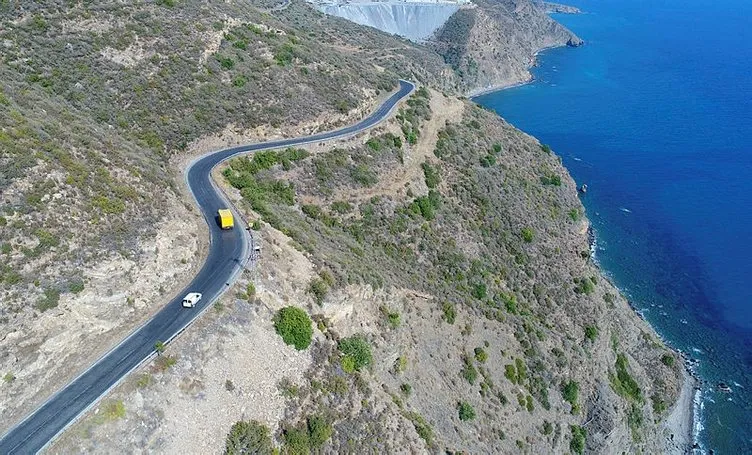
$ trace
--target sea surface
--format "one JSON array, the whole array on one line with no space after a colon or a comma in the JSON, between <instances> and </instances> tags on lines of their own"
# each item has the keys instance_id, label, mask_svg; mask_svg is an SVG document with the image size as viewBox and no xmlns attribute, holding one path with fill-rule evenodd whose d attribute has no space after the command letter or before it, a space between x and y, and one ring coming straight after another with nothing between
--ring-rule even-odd
<instances>
[{"instance_id":1,"label":"sea surface","mask_svg":"<svg viewBox=\"0 0 752 455\"><path fill-rule=\"evenodd\" d=\"M585 47L553 49L540 54L534 83L478 97L477 102L493 109L516 126L551 145L579 184L588 184L588 192L582 197L597 237L596 259L624 294L669 343L699 361L698 374L703 379L696 422L698 442L705 451L713 450L718 454L752 454L752 2L737 0L700 1L696 0L572 0L586 14L553 16L585 40ZM731 385L732 393L722 393L717 389L719 381Z\"/></svg>"}]
</instances>

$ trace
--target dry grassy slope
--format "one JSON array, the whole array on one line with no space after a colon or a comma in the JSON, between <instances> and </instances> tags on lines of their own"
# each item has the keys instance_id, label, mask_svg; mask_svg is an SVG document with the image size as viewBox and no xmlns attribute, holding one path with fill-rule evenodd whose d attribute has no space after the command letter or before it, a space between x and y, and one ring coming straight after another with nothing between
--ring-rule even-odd
<instances>
[{"instance_id":1,"label":"dry grassy slope","mask_svg":"<svg viewBox=\"0 0 752 455\"><path fill-rule=\"evenodd\" d=\"M396 85L398 67L405 77L438 81L443 68L440 57L414 45L376 31L328 19L299 1L280 12L264 12L256 2L177 2L170 8L167 2L114 2L76 3L49 1L0 4L0 260L0 374L16 380L0 384L0 432L11 425L152 313L187 280L201 258L201 220L191 213L189 198L179 190L183 176L168 164L168 159L199 140L229 129L277 134L326 129L358 118Z\"/></svg>"},{"instance_id":2,"label":"dry grassy slope","mask_svg":"<svg viewBox=\"0 0 752 455\"><path fill-rule=\"evenodd\" d=\"M528 0L484 0L477 3L478 8L458 10L436 34L431 46L444 57L460 76L465 90L472 93L495 87L511 85L529 80L531 76L528 71L533 62L533 55L539 50L551 47L567 45L580 45L581 39L546 15L543 9Z\"/></svg>"},{"instance_id":3,"label":"dry grassy slope","mask_svg":"<svg viewBox=\"0 0 752 455\"><path fill-rule=\"evenodd\" d=\"M375 350L374 368L355 378L342 373L334 343L320 343L314 351L314 364L307 376L314 379L289 406L288 426L325 408L336 429L327 448L336 453L352 447L378 452L408 445L419 451L425 445L404 432L422 417L434 429L428 448L482 452L510 452L516 447L536 453L569 451L573 425L582 425L587 431L587 447L595 452L652 451L668 439L658 422L667 416L660 403L670 406L678 396L681 377L680 366L665 366L660 359L669 353L588 258L587 224L572 181L556 156L545 152L538 142L483 109L467 103L435 139L423 134L416 146L393 147L389 126L372 137L382 145L358 145L321 152L287 171L260 172L256 177L261 182L279 179L295 183L296 200L319 205L289 206L269 194L252 202L276 228L287 234L301 251L306 251L321 270L329 270L337 277L338 289L325 298L323 307L310 306L311 312L329 318L324 331L331 340L355 333L365 333ZM426 183L410 178L410 160L426 141L436 140L435 156L427 159L441 174L434 219L425 208ZM474 421L460 422L456 409L458 401L468 401L478 414ZM563 400L563 385L572 380L578 384L577 410ZM435 117L420 107L412 114L402 113L428 130ZM518 362L524 364L525 378L516 384L508 378L507 369ZM391 328L380 308L400 315L400 326ZM355 188L378 192L370 199L351 197ZM430 105L461 105L460 100L437 100L435 91ZM393 365L401 355L406 359L406 371L395 374ZM478 375L468 382L461 372L469 362ZM484 361L474 359L475 348L482 348L489 357ZM391 193L385 191L395 181L407 183ZM408 397L399 390L404 382L412 386ZM453 310L457 321L446 322Z\"/></svg>"},{"instance_id":4,"label":"dry grassy slope","mask_svg":"<svg viewBox=\"0 0 752 455\"><path fill-rule=\"evenodd\" d=\"M432 92L430 102L402 106L401 120L393 119L369 134L308 149L313 155L285 170L279 167L256 175L260 182L278 178L295 184L296 203L289 207L268 193L264 200L274 227L265 223L258 233L264 247L261 261L211 313L167 351L178 362L166 370L157 363L145 367L51 449L55 454L85 450L112 454L126 446L146 451L204 453L221 450L223 436L236 420L258 420L270 428L277 445L283 445L284 431L312 414L326 417L335 431L322 448L324 453L371 453L464 451L471 453L561 453L570 451L571 425L582 425L587 431L587 448L595 453L660 452L665 440L650 401L653 394L671 404L677 395L680 371L659 362L665 350L609 283L601 277L588 293L575 293L573 278L601 276L582 252L587 250L586 220L570 218L569 209L582 210L573 183L555 156L544 152L537 141L476 106ZM270 322L274 312L286 304L307 308L317 321L313 346L303 353L281 343ZM373 349L373 366L360 374L343 373L336 347L337 339L356 334L365 334ZM433 220L401 209L429 190L421 168L414 163L428 161L439 171L442 202ZM615 394L608 375L616 373L616 353L626 354L628 372L641 390L642 402L624 398ZM338 279L319 307L308 293L308 285L321 270L331 270ZM401 135L407 118L420 125L417 144L394 147L393 135ZM562 398L561 383L572 380L579 384L576 413ZM526 377L517 385L504 374L517 359L525 365ZM458 417L457 402L466 401L475 409L476 419L463 422ZM250 219L259 217L232 187L225 189ZM460 372L467 367L464 355L477 373L471 385ZM322 210L313 220L301 210L312 201ZM541 177L561 176L561 186L542 184ZM255 295L247 302L246 279L255 282ZM486 296L472 295L477 283L486 283ZM375 199L359 198L355 188L374 192ZM585 326L598 327L594 340L586 339ZM532 242L522 239L522 228L533 229ZM398 324L390 324L385 313L398 314ZM475 349L481 347L488 357L479 361ZM423 153L430 144L441 157ZM275 386L285 378L297 387ZM514 293L516 309L505 304ZM634 435L626 415L632 410ZM351 204L351 211L342 210L345 200ZM396 371L402 357L405 368ZM400 389L409 383L409 394Z\"/></svg>"}]
</instances>

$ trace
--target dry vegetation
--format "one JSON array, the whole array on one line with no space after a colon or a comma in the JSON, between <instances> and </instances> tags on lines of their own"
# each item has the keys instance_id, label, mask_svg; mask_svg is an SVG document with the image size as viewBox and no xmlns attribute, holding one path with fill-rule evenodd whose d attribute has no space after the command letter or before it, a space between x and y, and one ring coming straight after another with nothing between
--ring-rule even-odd
<instances>
[{"instance_id":1,"label":"dry vegetation","mask_svg":"<svg viewBox=\"0 0 752 455\"><path fill-rule=\"evenodd\" d=\"M136 392L128 384L115 394L125 402L126 418L108 426L89 419L60 448L82 443L93 450L107 449L110 439L149 450L192 451L211 447L187 434L218 434L217 426L224 428L230 453L238 453L250 439L265 448L281 447L284 453L325 452L462 451L482 454L521 451L533 453L647 451L664 445L667 436L656 423L665 418L679 391L680 366L662 360L668 353L589 260L585 218L572 181L549 149L477 106L420 89L391 122L366 135L328 147L273 152L231 162L224 172L237 205L260 223L265 255L252 277L255 284L224 300L214 321L174 348L178 369ZM314 319L312 345L284 346L272 323L280 309L291 305L305 310ZM458 113L431 137L432 106L438 105ZM204 416L218 401L226 407L217 423L181 418L189 408ZM394 180L408 183L369 199L349 198L354 188L390 188ZM436 144L430 157L416 154L424 143ZM418 175L408 163L418 155L425 160ZM286 359L277 366L263 367L268 358ZM225 393L226 381L244 386ZM248 342L249 337L266 340L263 344ZM270 376L278 386L269 390ZM191 424L192 432L177 429Z\"/></svg>"},{"instance_id":2,"label":"dry vegetation","mask_svg":"<svg viewBox=\"0 0 752 455\"><path fill-rule=\"evenodd\" d=\"M0 373L16 379L5 382L0 407L0 431L13 423L151 313L184 283L200 259L200 221L177 183L183 179L170 164L193 143L226 130L316 131L354 120L395 87L399 76L438 82L444 69L440 58L405 41L338 20L329 19L296 1L283 11L267 11L263 2L118 2L76 3L50 1L0 3L0 220Z\"/></svg>"}]
</instances>

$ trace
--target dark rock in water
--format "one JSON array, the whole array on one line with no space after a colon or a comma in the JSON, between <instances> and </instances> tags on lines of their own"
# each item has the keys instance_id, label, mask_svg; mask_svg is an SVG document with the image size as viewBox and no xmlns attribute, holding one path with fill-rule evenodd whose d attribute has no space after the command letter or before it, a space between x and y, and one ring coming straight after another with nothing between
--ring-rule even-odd
<instances>
[{"instance_id":1,"label":"dark rock in water","mask_svg":"<svg viewBox=\"0 0 752 455\"><path fill-rule=\"evenodd\" d=\"M579 189L580 192L582 193L586 193L588 188L587 184L583 184Z\"/></svg>"},{"instance_id":2,"label":"dark rock in water","mask_svg":"<svg viewBox=\"0 0 752 455\"><path fill-rule=\"evenodd\" d=\"M567 46L572 47L578 47L583 45L584 41L578 37L574 36L570 38L569 38L566 44Z\"/></svg>"},{"instance_id":3,"label":"dark rock in water","mask_svg":"<svg viewBox=\"0 0 752 455\"><path fill-rule=\"evenodd\" d=\"M732 391L732 389L726 384L722 382L720 383L718 383L717 386L718 390L725 393L731 393Z\"/></svg>"}]
</instances>

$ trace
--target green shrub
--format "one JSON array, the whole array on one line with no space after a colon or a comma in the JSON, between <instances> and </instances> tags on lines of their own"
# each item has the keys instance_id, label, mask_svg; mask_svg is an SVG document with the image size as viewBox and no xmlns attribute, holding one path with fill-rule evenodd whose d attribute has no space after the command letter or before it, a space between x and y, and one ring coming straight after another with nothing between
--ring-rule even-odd
<instances>
[{"instance_id":1,"label":"green shrub","mask_svg":"<svg viewBox=\"0 0 752 455\"><path fill-rule=\"evenodd\" d=\"M661 358L661 362L665 365L669 367L673 366L675 362L674 356L670 354L666 353L667 354L663 354Z\"/></svg>"},{"instance_id":2,"label":"green shrub","mask_svg":"<svg viewBox=\"0 0 752 455\"><path fill-rule=\"evenodd\" d=\"M505 366L505 372L504 374L506 378L512 382L512 384L517 384L517 375L515 366L512 364L508 364L506 365Z\"/></svg>"},{"instance_id":3,"label":"green shrub","mask_svg":"<svg viewBox=\"0 0 752 455\"><path fill-rule=\"evenodd\" d=\"M380 309L382 313L385 317L389 326L394 329L398 327L401 322L400 313L395 311L395 312L391 311L387 308L382 306Z\"/></svg>"},{"instance_id":4,"label":"green shrub","mask_svg":"<svg viewBox=\"0 0 752 455\"><path fill-rule=\"evenodd\" d=\"M49 288L44 290L44 297L38 300L35 306L39 311L43 312L53 308L57 307L59 302L60 297L60 293L57 289Z\"/></svg>"},{"instance_id":5,"label":"green shrub","mask_svg":"<svg viewBox=\"0 0 752 455\"><path fill-rule=\"evenodd\" d=\"M475 298L479 300L484 300L487 295L487 287L485 283L482 282L474 284L471 291L471 295Z\"/></svg>"},{"instance_id":6,"label":"green shrub","mask_svg":"<svg viewBox=\"0 0 752 455\"><path fill-rule=\"evenodd\" d=\"M246 287L246 294L249 300L253 298L254 297L256 293L256 289L254 283L250 282L249 282Z\"/></svg>"},{"instance_id":7,"label":"green shrub","mask_svg":"<svg viewBox=\"0 0 752 455\"><path fill-rule=\"evenodd\" d=\"M562 181L560 176L556 174L548 174L550 175L545 175L540 177L540 180L543 185L560 186L561 186Z\"/></svg>"},{"instance_id":8,"label":"green shrub","mask_svg":"<svg viewBox=\"0 0 752 455\"><path fill-rule=\"evenodd\" d=\"M597 326L593 325L589 325L585 327L585 338L591 341L595 341L598 335L598 330Z\"/></svg>"},{"instance_id":9,"label":"green shrub","mask_svg":"<svg viewBox=\"0 0 752 455\"><path fill-rule=\"evenodd\" d=\"M325 298L329 291L329 286L323 279L319 278L314 278L310 283L308 288L308 292L314 297L314 301L319 305L322 305Z\"/></svg>"},{"instance_id":10,"label":"green shrub","mask_svg":"<svg viewBox=\"0 0 752 455\"><path fill-rule=\"evenodd\" d=\"M440 194L434 190L430 190L428 195L419 197L414 200L409 207L410 211L416 214L419 214L429 221L434 220L436 210L440 208L442 202Z\"/></svg>"},{"instance_id":11,"label":"green shrub","mask_svg":"<svg viewBox=\"0 0 752 455\"><path fill-rule=\"evenodd\" d=\"M378 178L375 172L368 166L364 164L360 164L351 170L351 176L354 181L360 185L366 187L370 187L378 183Z\"/></svg>"},{"instance_id":12,"label":"green shrub","mask_svg":"<svg viewBox=\"0 0 752 455\"><path fill-rule=\"evenodd\" d=\"M427 443L425 444L431 445L433 440L433 431L431 427L421 415L414 412L409 415L409 417L415 428L418 435Z\"/></svg>"},{"instance_id":13,"label":"green shrub","mask_svg":"<svg viewBox=\"0 0 752 455\"><path fill-rule=\"evenodd\" d=\"M616 375L611 375L611 385L615 392L621 396L638 402L642 400L641 390L639 386L632 376L629 374L628 367L628 361L625 355L620 353L617 357L615 364L616 370Z\"/></svg>"},{"instance_id":14,"label":"green shrub","mask_svg":"<svg viewBox=\"0 0 752 455\"><path fill-rule=\"evenodd\" d=\"M454 324L456 317L456 311L454 305L448 302L445 302L442 307L443 312L442 317L446 322L450 324Z\"/></svg>"},{"instance_id":15,"label":"green shrub","mask_svg":"<svg viewBox=\"0 0 752 455\"><path fill-rule=\"evenodd\" d=\"M231 428L226 438L224 455L240 455L245 454L270 455L275 452L269 429L264 425L256 421L237 421Z\"/></svg>"},{"instance_id":16,"label":"green shrub","mask_svg":"<svg viewBox=\"0 0 752 455\"><path fill-rule=\"evenodd\" d=\"M291 427L288 427L283 431L284 453L290 455L306 455L310 454L311 446L310 447L309 435L307 429Z\"/></svg>"},{"instance_id":17,"label":"green shrub","mask_svg":"<svg viewBox=\"0 0 752 455\"><path fill-rule=\"evenodd\" d=\"M393 367L393 371L396 375L405 371L407 367L407 358L405 355L401 355L396 359L394 364Z\"/></svg>"},{"instance_id":18,"label":"green shrub","mask_svg":"<svg viewBox=\"0 0 752 455\"><path fill-rule=\"evenodd\" d=\"M226 70L232 69L234 67L235 63L233 59L232 58L219 55L218 55L214 58L219 62L221 67Z\"/></svg>"},{"instance_id":19,"label":"green shrub","mask_svg":"<svg viewBox=\"0 0 752 455\"><path fill-rule=\"evenodd\" d=\"M485 363L488 359L488 355L486 351L482 348L481 347L477 347L474 351L475 357L477 361L481 363Z\"/></svg>"},{"instance_id":20,"label":"green shrub","mask_svg":"<svg viewBox=\"0 0 752 455\"><path fill-rule=\"evenodd\" d=\"M569 218L573 221L576 222L580 219L580 213L579 209L575 208L572 208L568 213Z\"/></svg>"},{"instance_id":21,"label":"green shrub","mask_svg":"<svg viewBox=\"0 0 752 455\"><path fill-rule=\"evenodd\" d=\"M438 169L427 162L422 163L422 167L424 174L425 182L428 188L432 189L436 188L439 184L441 180L440 175Z\"/></svg>"},{"instance_id":22,"label":"green shrub","mask_svg":"<svg viewBox=\"0 0 752 455\"><path fill-rule=\"evenodd\" d=\"M466 421L473 420L476 416L475 409L467 402L463 401L458 403L458 416L461 421Z\"/></svg>"},{"instance_id":23,"label":"green shrub","mask_svg":"<svg viewBox=\"0 0 752 455\"><path fill-rule=\"evenodd\" d=\"M343 201L336 201L332 203L331 207L332 211L333 211L340 214L346 214L352 211L353 207L349 202Z\"/></svg>"},{"instance_id":24,"label":"green shrub","mask_svg":"<svg viewBox=\"0 0 752 455\"><path fill-rule=\"evenodd\" d=\"M517 314L517 306L516 295L512 294L503 294L502 299L503 297L504 304L506 311L512 314Z\"/></svg>"},{"instance_id":25,"label":"green shrub","mask_svg":"<svg viewBox=\"0 0 752 455\"><path fill-rule=\"evenodd\" d=\"M592 294L595 290L595 282L590 278L584 277L579 279L575 280L576 285L575 289L575 293L588 295Z\"/></svg>"},{"instance_id":26,"label":"green shrub","mask_svg":"<svg viewBox=\"0 0 752 455\"><path fill-rule=\"evenodd\" d=\"M356 335L340 340L338 347L340 351L343 355L343 359L351 359L354 370L359 371L366 367L370 366L372 362L372 356L371 347L368 341L361 335Z\"/></svg>"},{"instance_id":27,"label":"green shrub","mask_svg":"<svg viewBox=\"0 0 752 455\"><path fill-rule=\"evenodd\" d=\"M577 413L579 409L578 398L579 390L579 386L578 382L570 380L563 384L562 389L562 395L564 400L570 403L572 407L572 413Z\"/></svg>"},{"instance_id":28,"label":"green shrub","mask_svg":"<svg viewBox=\"0 0 752 455\"><path fill-rule=\"evenodd\" d=\"M238 75L233 78L232 82L233 86L240 88L244 87L246 85L247 81L246 77L242 75Z\"/></svg>"},{"instance_id":29,"label":"green shrub","mask_svg":"<svg viewBox=\"0 0 752 455\"><path fill-rule=\"evenodd\" d=\"M286 344L292 345L298 350L306 349L311 343L313 332L311 319L303 309L292 306L288 306L279 310L274 319L274 325L277 332L282 338Z\"/></svg>"},{"instance_id":30,"label":"green shrub","mask_svg":"<svg viewBox=\"0 0 752 455\"><path fill-rule=\"evenodd\" d=\"M584 451L586 443L586 437L587 433L585 429L577 425L573 425L569 428L571 429L572 437L570 444L570 449L573 453L582 455Z\"/></svg>"},{"instance_id":31,"label":"green shrub","mask_svg":"<svg viewBox=\"0 0 752 455\"><path fill-rule=\"evenodd\" d=\"M305 204L301 206L302 212L309 217L315 220L317 220L321 217L322 213L322 209L318 206L314 204Z\"/></svg>"},{"instance_id":32,"label":"green shrub","mask_svg":"<svg viewBox=\"0 0 752 455\"><path fill-rule=\"evenodd\" d=\"M496 163L496 157L492 154L488 154L480 158L479 162L482 167L486 168L494 166Z\"/></svg>"},{"instance_id":33,"label":"green shrub","mask_svg":"<svg viewBox=\"0 0 752 455\"><path fill-rule=\"evenodd\" d=\"M110 198L103 196L98 196L93 198L92 203L94 207L99 209L102 213L107 214L120 214L124 212L126 207L124 202L117 198Z\"/></svg>"},{"instance_id":34,"label":"green shrub","mask_svg":"<svg viewBox=\"0 0 752 455\"><path fill-rule=\"evenodd\" d=\"M528 243L532 243L534 236L534 232L532 228L526 227L521 230L521 234L524 241Z\"/></svg>"},{"instance_id":35,"label":"green shrub","mask_svg":"<svg viewBox=\"0 0 752 455\"><path fill-rule=\"evenodd\" d=\"M328 439L330 439L333 433L333 429L330 423L323 417L318 415L307 417L308 440L311 448L316 449L321 448Z\"/></svg>"},{"instance_id":36,"label":"green shrub","mask_svg":"<svg viewBox=\"0 0 752 455\"><path fill-rule=\"evenodd\" d=\"M69 291L72 293L77 294L83 291L85 287L84 283L81 279L74 281L69 284Z\"/></svg>"},{"instance_id":37,"label":"green shrub","mask_svg":"<svg viewBox=\"0 0 752 455\"><path fill-rule=\"evenodd\" d=\"M472 358L466 355L463 355L463 359L464 365L461 371L461 376L467 380L470 384L474 384L478 377L478 373L472 362Z\"/></svg>"},{"instance_id":38,"label":"green shrub","mask_svg":"<svg viewBox=\"0 0 752 455\"><path fill-rule=\"evenodd\" d=\"M522 385L527 378L527 372L525 364L521 358L515 358L515 364L517 372L517 384Z\"/></svg>"},{"instance_id":39,"label":"green shrub","mask_svg":"<svg viewBox=\"0 0 752 455\"><path fill-rule=\"evenodd\" d=\"M102 416L104 420L117 420L125 417L126 411L123 401L119 400L111 400L106 402L102 406Z\"/></svg>"},{"instance_id":40,"label":"green shrub","mask_svg":"<svg viewBox=\"0 0 752 455\"><path fill-rule=\"evenodd\" d=\"M407 397L409 397L411 395L412 389L411 385L407 383L403 383L400 385L400 389L403 394Z\"/></svg>"},{"instance_id":41,"label":"green shrub","mask_svg":"<svg viewBox=\"0 0 752 455\"><path fill-rule=\"evenodd\" d=\"M6 383L10 383L14 381L15 381L16 377L12 372L7 372L3 377L3 381Z\"/></svg>"},{"instance_id":42,"label":"green shrub","mask_svg":"<svg viewBox=\"0 0 752 455\"><path fill-rule=\"evenodd\" d=\"M376 138L370 138L366 143L367 147L371 150L375 152L378 152L381 148L382 145L380 141Z\"/></svg>"},{"instance_id":43,"label":"green shrub","mask_svg":"<svg viewBox=\"0 0 752 455\"><path fill-rule=\"evenodd\" d=\"M142 373L138 378L136 382L137 389L138 388L146 388L152 383L153 379L150 373Z\"/></svg>"},{"instance_id":44,"label":"green shrub","mask_svg":"<svg viewBox=\"0 0 752 455\"><path fill-rule=\"evenodd\" d=\"M549 145L545 144L541 144L541 150L546 153L549 154L553 153L552 152L552 150Z\"/></svg>"}]
</instances>

